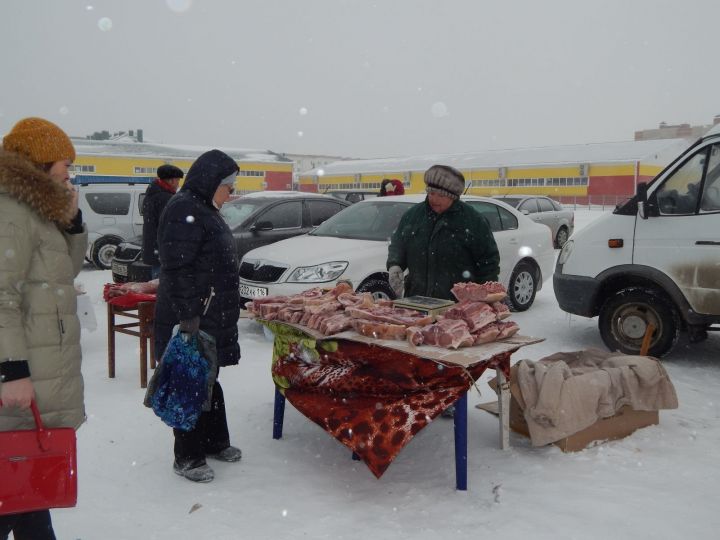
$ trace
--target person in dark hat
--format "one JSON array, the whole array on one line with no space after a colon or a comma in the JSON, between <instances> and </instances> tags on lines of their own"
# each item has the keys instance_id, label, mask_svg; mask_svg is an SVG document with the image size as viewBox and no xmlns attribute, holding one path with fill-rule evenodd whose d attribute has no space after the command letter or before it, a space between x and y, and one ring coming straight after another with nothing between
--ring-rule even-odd
<instances>
[{"instance_id":1,"label":"person in dark hat","mask_svg":"<svg viewBox=\"0 0 720 540\"><path fill-rule=\"evenodd\" d=\"M445 165L434 165L425 172L424 179L427 195L426 199L406 212L392 236L388 251L387 266L390 284L398 297L418 295L452 300L451 287L458 282L474 282L497 281L499 272L499 252L489 225L483 216L459 199L465 188L465 179L460 171Z\"/></svg>"},{"instance_id":2,"label":"person in dark hat","mask_svg":"<svg viewBox=\"0 0 720 540\"><path fill-rule=\"evenodd\" d=\"M71 140L57 125L41 118L26 118L19 121L3 139L0 159L0 251L3 255L0 273L0 431L35 429L33 417L28 410L34 400L40 412L43 424L50 428L64 427L77 429L85 420L84 387L81 365L80 324L77 314L77 295L73 282L83 266L88 237L78 205L78 194L70 182L70 168L76 156ZM49 509L30 512L0 515L0 538L7 538L11 531L15 539L55 540ZM0 484L10 480L0 477Z\"/></svg>"},{"instance_id":3,"label":"person in dark hat","mask_svg":"<svg viewBox=\"0 0 720 540\"><path fill-rule=\"evenodd\" d=\"M147 188L143 202L143 224L142 257L143 262L151 267L151 276L153 280L159 276L160 268L157 246L157 232L161 213L170 199L176 192L184 175L183 171L175 165L165 164L157 168L157 177Z\"/></svg>"},{"instance_id":4,"label":"person in dark hat","mask_svg":"<svg viewBox=\"0 0 720 540\"><path fill-rule=\"evenodd\" d=\"M215 338L218 368L238 364L240 357L237 322L240 314L239 263L232 232L218 211L233 193L239 167L232 158L219 150L211 150L198 157L189 170L182 188L171 198L161 216L158 231L158 248L161 267L154 323L156 352L160 357L170 340L174 326L179 323L180 332L191 336L201 330ZM188 431L174 429L174 472L194 482L208 482L213 480L214 472L206 461L207 457L226 462L238 462L241 458L241 449L231 445L223 393L218 378L212 387L210 410L202 413L195 427Z\"/></svg>"}]
</instances>

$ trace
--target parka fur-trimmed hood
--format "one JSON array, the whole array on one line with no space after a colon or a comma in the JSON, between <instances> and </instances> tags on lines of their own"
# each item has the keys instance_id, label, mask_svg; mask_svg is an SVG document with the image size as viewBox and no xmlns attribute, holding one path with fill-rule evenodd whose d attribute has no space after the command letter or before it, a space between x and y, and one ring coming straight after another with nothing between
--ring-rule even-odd
<instances>
[{"instance_id":1,"label":"parka fur-trimmed hood","mask_svg":"<svg viewBox=\"0 0 720 540\"><path fill-rule=\"evenodd\" d=\"M36 213L43 218L56 223L63 228L67 227L72 219L68 215L68 209L71 203L71 195L63 186L52 180L49 175L32 162L18 154L0 150L0 193L6 193L11 197L28 206Z\"/></svg>"}]
</instances>

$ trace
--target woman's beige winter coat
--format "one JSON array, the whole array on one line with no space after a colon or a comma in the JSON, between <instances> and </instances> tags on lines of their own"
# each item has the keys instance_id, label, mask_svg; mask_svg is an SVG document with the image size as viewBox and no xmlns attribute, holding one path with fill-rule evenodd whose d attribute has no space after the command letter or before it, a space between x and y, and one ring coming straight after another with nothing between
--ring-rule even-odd
<instances>
[{"instance_id":1,"label":"woman's beige winter coat","mask_svg":"<svg viewBox=\"0 0 720 540\"><path fill-rule=\"evenodd\" d=\"M65 217L70 199L66 189L22 157L0 150L0 362L11 360L27 360L38 404L44 423L49 427L78 427L85 417L81 368L80 325L76 312L77 302L74 279L81 269L87 244L87 232L71 235L62 231L68 224ZM0 410L0 431L30 428L34 426L30 412L2 406Z\"/></svg>"}]
</instances>

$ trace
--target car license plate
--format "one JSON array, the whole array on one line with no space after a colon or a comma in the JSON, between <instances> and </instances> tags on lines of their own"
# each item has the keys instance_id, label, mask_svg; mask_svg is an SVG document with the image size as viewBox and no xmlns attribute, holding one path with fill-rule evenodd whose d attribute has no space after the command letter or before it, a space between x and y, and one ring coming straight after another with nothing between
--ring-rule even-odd
<instances>
[{"instance_id":1,"label":"car license plate","mask_svg":"<svg viewBox=\"0 0 720 540\"><path fill-rule=\"evenodd\" d=\"M249 285L239 284L239 291L242 297L250 298L263 297L268 295L268 289L263 287L247 286Z\"/></svg>"},{"instance_id":2,"label":"car license plate","mask_svg":"<svg viewBox=\"0 0 720 540\"><path fill-rule=\"evenodd\" d=\"M121 276L126 277L127 277L128 273L128 269L127 266L116 262L112 262L112 272Z\"/></svg>"}]
</instances>

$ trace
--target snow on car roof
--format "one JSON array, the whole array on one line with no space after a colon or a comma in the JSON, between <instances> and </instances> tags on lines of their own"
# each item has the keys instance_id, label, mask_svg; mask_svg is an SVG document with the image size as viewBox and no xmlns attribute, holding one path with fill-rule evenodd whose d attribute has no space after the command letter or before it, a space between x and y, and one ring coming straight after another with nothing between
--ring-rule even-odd
<instances>
[{"instance_id":1,"label":"snow on car roof","mask_svg":"<svg viewBox=\"0 0 720 540\"><path fill-rule=\"evenodd\" d=\"M290 197L309 197L334 198L327 195L312 192L290 191L277 190L279 191L268 190L270 191L261 191L244 194L241 198L264 198L281 197L285 198Z\"/></svg>"},{"instance_id":2,"label":"snow on car roof","mask_svg":"<svg viewBox=\"0 0 720 540\"><path fill-rule=\"evenodd\" d=\"M418 203L424 201L426 197L426 193L421 193L419 194L413 194L381 197L377 197L358 202L354 204L383 203L403 202L408 203ZM464 201L469 200L484 200L496 203L499 202L490 197L486 197L473 195L462 195L460 199Z\"/></svg>"}]
</instances>

